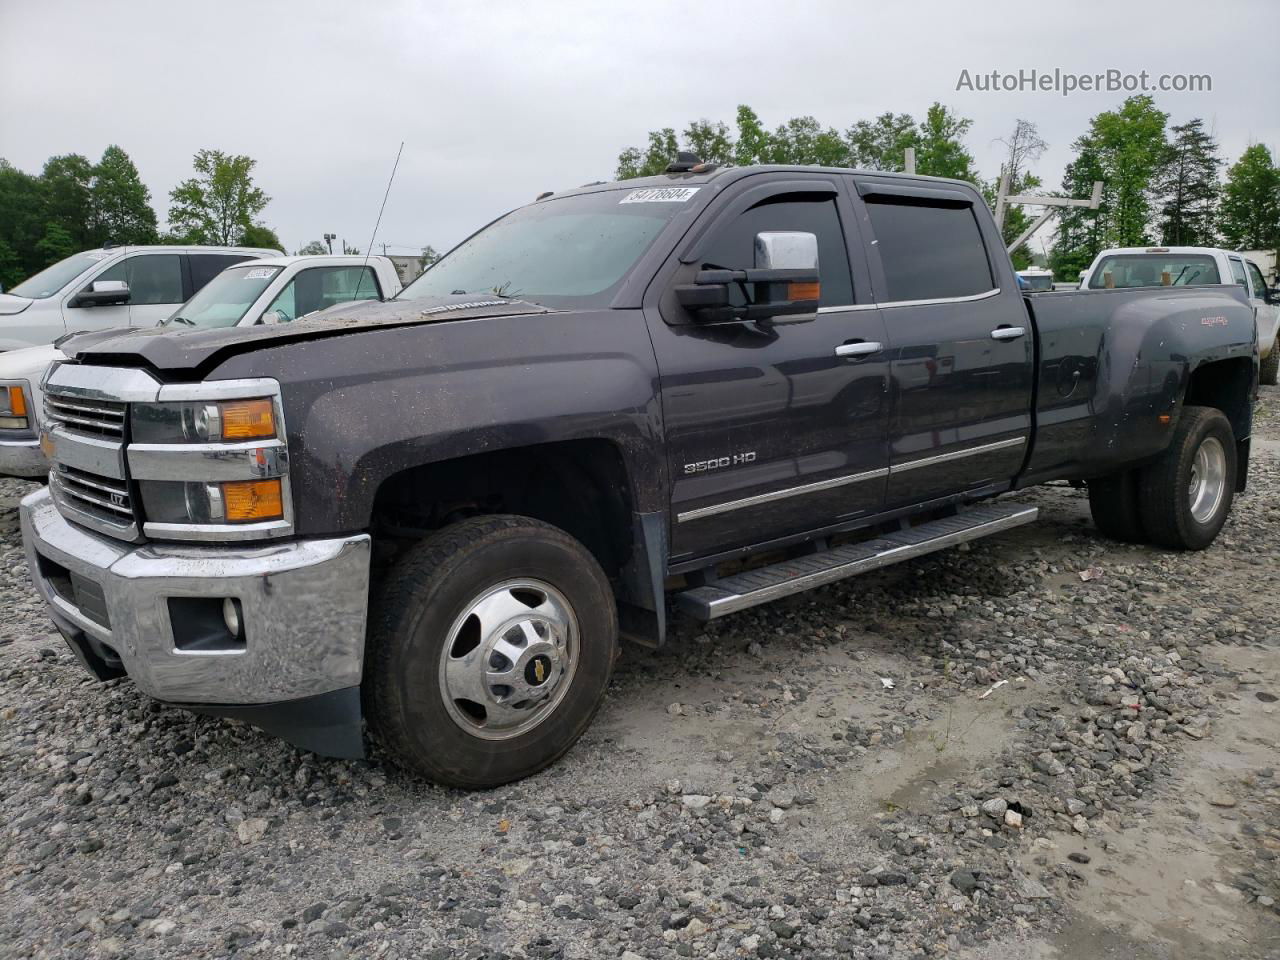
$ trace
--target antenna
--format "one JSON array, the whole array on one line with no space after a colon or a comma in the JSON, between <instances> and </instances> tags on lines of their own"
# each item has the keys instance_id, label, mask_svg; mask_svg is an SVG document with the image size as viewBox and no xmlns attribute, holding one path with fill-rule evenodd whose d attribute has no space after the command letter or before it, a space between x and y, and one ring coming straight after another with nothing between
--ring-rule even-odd
<instances>
[{"instance_id":1,"label":"antenna","mask_svg":"<svg viewBox=\"0 0 1280 960\"><path fill-rule=\"evenodd\" d=\"M388 182L382 203L376 220L374 229L363 260L360 280L363 281L363 270L371 253L380 223L394 178L397 170L399 161L403 150L404 143L402 140ZM358 281L356 289L358 294L360 281Z\"/></svg>"}]
</instances>

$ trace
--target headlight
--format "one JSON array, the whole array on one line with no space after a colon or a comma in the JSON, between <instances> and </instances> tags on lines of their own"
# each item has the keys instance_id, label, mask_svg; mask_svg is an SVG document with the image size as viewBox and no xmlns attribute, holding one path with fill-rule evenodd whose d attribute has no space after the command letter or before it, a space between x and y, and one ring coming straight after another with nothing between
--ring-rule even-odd
<instances>
[{"instance_id":1,"label":"headlight","mask_svg":"<svg viewBox=\"0 0 1280 960\"><path fill-rule=\"evenodd\" d=\"M137 443L164 443L237 441L275 438L278 434L273 400L269 398L250 399L215 402L150 403L133 405L132 438Z\"/></svg>"},{"instance_id":2,"label":"headlight","mask_svg":"<svg viewBox=\"0 0 1280 960\"><path fill-rule=\"evenodd\" d=\"M0 429L13 430L29 430L31 426L25 385L19 384L10 384L0 387Z\"/></svg>"},{"instance_id":3,"label":"headlight","mask_svg":"<svg viewBox=\"0 0 1280 960\"><path fill-rule=\"evenodd\" d=\"M270 379L165 385L156 401L131 402L127 457L130 477L138 484L145 535L163 539L238 540L286 536L292 532L292 507L288 471L288 451L278 384Z\"/></svg>"}]
</instances>

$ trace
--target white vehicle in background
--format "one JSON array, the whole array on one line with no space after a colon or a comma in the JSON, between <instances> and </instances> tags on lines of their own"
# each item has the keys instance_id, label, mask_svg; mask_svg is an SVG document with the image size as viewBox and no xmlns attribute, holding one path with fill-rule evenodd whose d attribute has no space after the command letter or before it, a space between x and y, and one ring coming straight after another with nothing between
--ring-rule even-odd
<instances>
[{"instance_id":1,"label":"white vehicle in background","mask_svg":"<svg viewBox=\"0 0 1280 960\"><path fill-rule=\"evenodd\" d=\"M1103 250L1082 277L1081 287L1089 289L1127 288L1153 286L1188 286L1235 283L1243 289L1254 309L1261 366L1260 380L1263 384L1276 385L1280 371L1280 292L1268 286L1258 265L1239 253L1218 248L1175 246L1118 248Z\"/></svg>"},{"instance_id":2,"label":"white vehicle in background","mask_svg":"<svg viewBox=\"0 0 1280 960\"><path fill-rule=\"evenodd\" d=\"M1026 269L1015 271L1020 280L1020 285L1024 292L1030 293L1049 292L1053 290L1054 286L1053 281L1054 275L1051 270L1035 267L1031 267Z\"/></svg>"},{"instance_id":3,"label":"white vehicle in background","mask_svg":"<svg viewBox=\"0 0 1280 960\"><path fill-rule=\"evenodd\" d=\"M258 248L197 246L124 246L85 251L59 261L0 295L0 352L51 343L68 333L131 326L151 326L172 313L225 268L241 261L280 255L278 251Z\"/></svg>"},{"instance_id":4,"label":"white vehicle in background","mask_svg":"<svg viewBox=\"0 0 1280 960\"><path fill-rule=\"evenodd\" d=\"M402 286L393 264L384 256L324 256L273 257L241 261L219 273L186 303L173 308L162 324L178 336L183 330L287 322L332 306L356 300L389 299L398 294ZM48 463L39 445L39 431L43 400L41 382L48 367L62 352L52 344L0 354L0 475L41 480L48 472ZM75 411L62 411L63 420Z\"/></svg>"}]
</instances>

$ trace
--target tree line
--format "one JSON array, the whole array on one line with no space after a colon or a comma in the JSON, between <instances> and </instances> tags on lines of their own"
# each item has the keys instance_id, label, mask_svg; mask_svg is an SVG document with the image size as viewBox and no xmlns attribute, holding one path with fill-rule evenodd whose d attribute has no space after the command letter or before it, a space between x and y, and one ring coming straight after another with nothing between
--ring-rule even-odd
<instances>
[{"instance_id":1,"label":"tree line","mask_svg":"<svg viewBox=\"0 0 1280 960\"><path fill-rule=\"evenodd\" d=\"M130 156L119 146L110 145L96 164L78 153L49 157L39 174L28 174L0 157L0 284L6 288L77 251L110 245L179 244L238 245L283 249L277 235L257 219L271 198L253 183L254 159L210 149L199 150L193 158L193 175L169 192L168 231L160 232L151 196Z\"/></svg>"},{"instance_id":2,"label":"tree line","mask_svg":"<svg viewBox=\"0 0 1280 960\"><path fill-rule=\"evenodd\" d=\"M1088 130L1073 142L1073 155L1057 195L1088 197L1096 180L1105 183L1099 209L1070 208L1060 216L1048 262L1060 279L1071 280L1103 249L1111 246L1174 245L1226 246L1236 249L1280 248L1280 169L1265 144L1251 144L1221 178L1223 163L1217 141L1199 117L1174 126L1149 96L1135 96L1091 119ZM691 122L678 134L672 126L649 132L645 146L625 148L617 157L616 177L626 179L661 174L682 149L719 165L800 164L902 172L907 148L915 148L916 173L967 180L979 187L989 203L994 205L1000 175L982 177L965 142L973 122L935 101L920 121L905 113L886 112L870 120L857 120L843 129L823 125L811 115L792 118L769 131L751 106L739 105L734 125L702 119ZM1024 193L1043 185L1033 168L1047 147L1033 122L1018 119L1009 135L999 141L1005 149L1001 167L1009 176L1011 194ZM1004 225L1006 244L1017 238L1032 221L1024 208L1010 207ZM1013 252L1016 268L1030 264L1030 253L1024 246Z\"/></svg>"}]
</instances>

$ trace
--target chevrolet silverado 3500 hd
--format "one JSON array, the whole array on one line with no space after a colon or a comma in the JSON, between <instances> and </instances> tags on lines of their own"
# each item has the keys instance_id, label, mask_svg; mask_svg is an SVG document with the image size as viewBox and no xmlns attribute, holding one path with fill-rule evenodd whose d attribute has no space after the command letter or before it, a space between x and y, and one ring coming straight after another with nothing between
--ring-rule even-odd
<instances>
[{"instance_id":1,"label":"chevrolet silverado 3500 hd","mask_svg":"<svg viewBox=\"0 0 1280 960\"><path fill-rule=\"evenodd\" d=\"M1094 519L1107 536L1190 550L1211 544L1245 480L1259 363L1253 314L1237 286L1066 291L1022 297L993 220L971 184L915 176L803 167L715 168L684 161L662 176L549 194L496 220L451 251L392 301L344 305L288 325L127 334L76 346L47 374L44 440L52 465L49 487L26 498L20 511L32 574L56 624L88 669L102 679L126 675L151 697L210 713L242 717L309 749L344 757L362 753L364 719L400 763L442 783L485 788L531 774L562 756L588 726L605 693L619 637L662 644L670 605L705 620L1031 521L1037 510L997 495L1054 479L1087 482Z\"/></svg>"}]
</instances>

